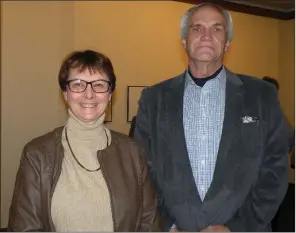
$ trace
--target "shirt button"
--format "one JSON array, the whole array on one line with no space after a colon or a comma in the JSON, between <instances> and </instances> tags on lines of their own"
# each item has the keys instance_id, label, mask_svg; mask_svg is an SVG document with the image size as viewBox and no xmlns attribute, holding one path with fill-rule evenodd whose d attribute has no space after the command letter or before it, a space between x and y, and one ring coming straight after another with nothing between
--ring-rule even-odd
<instances>
[{"instance_id":1,"label":"shirt button","mask_svg":"<svg viewBox=\"0 0 296 233\"><path fill-rule=\"evenodd\" d=\"M205 165L205 160L201 160L201 165Z\"/></svg>"},{"instance_id":2,"label":"shirt button","mask_svg":"<svg viewBox=\"0 0 296 233\"><path fill-rule=\"evenodd\" d=\"M204 186L200 186L200 188L203 192L205 190Z\"/></svg>"}]
</instances>

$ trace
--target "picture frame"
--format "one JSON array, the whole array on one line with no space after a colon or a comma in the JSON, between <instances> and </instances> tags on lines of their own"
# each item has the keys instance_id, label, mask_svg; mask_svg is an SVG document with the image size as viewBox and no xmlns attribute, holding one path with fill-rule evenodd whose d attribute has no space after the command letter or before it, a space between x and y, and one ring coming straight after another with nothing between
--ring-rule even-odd
<instances>
[{"instance_id":1,"label":"picture frame","mask_svg":"<svg viewBox=\"0 0 296 233\"><path fill-rule=\"evenodd\" d=\"M140 98L142 92L144 88L148 87L146 86L127 86L127 122L132 122L132 118L137 115L136 114L138 109L138 102Z\"/></svg>"}]
</instances>

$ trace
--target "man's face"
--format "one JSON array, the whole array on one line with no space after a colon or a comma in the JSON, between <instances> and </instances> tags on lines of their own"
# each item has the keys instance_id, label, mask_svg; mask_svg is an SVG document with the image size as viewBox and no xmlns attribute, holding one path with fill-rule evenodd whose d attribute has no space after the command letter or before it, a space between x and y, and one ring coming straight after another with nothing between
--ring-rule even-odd
<instances>
[{"instance_id":1,"label":"man's face","mask_svg":"<svg viewBox=\"0 0 296 233\"><path fill-rule=\"evenodd\" d=\"M227 51L229 45L229 41L227 41L226 21L223 15L215 8L211 6L202 7L192 14L188 21L188 29L187 38L182 40L182 44L188 55L190 59L202 62L222 61L224 53Z\"/></svg>"}]
</instances>

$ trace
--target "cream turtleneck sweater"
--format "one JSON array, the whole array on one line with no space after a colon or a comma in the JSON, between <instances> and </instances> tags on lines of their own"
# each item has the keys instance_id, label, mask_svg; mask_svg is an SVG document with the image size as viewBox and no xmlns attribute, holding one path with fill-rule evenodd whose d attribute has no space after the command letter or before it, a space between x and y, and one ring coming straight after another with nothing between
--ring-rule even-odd
<instances>
[{"instance_id":1,"label":"cream turtleneck sweater","mask_svg":"<svg viewBox=\"0 0 296 233\"><path fill-rule=\"evenodd\" d=\"M94 172L89 172L80 167L74 159L67 143L65 136L65 127L62 134L62 143L64 150L64 158L62 164L61 174L55 189L52 200L51 210L53 222L57 231L97 231L107 231L109 232L114 231L110 201L110 195L104 178L103 177L101 170ZM88 125L81 121L69 110L69 118L67 124L66 123L68 139L73 152L80 163L87 169L94 170L100 166L97 157L97 150L105 149L107 145L107 140L105 130L108 136L110 146L111 136L110 132L104 125L105 114L100 117L95 123Z\"/></svg>"}]
</instances>

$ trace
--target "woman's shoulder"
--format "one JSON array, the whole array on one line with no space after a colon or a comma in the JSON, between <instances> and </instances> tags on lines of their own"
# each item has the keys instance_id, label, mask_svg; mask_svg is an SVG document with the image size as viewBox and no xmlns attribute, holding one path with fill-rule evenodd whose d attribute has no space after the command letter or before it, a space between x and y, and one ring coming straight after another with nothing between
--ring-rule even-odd
<instances>
[{"instance_id":1,"label":"woman's shoulder","mask_svg":"<svg viewBox=\"0 0 296 233\"><path fill-rule=\"evenodd\" d=\"M62 132L64 127L60 127L53 129L53 130L42 135L36 137L31 140L26 144L24 148L26 151L30 151L42 149L51 148L58 143L62 142L61 141Z\"/></svg>"},{"instance_id":2,"label":"woman's shoulder","mask_svg":"<svg viewBox=\"0 0 296 233\"><path fill-rule=\"evenodd\" d=\"M110 130L113 142L112 144L111 142L111 147L118 149L116 151L121 153L116 154L118 158L125 160L125 162L130 161L138 167L138 168L143 166L146 162L145 155L143 147L139 144L132 138L122 133L117 132L113 131Z\"/></svg>"},{"instance_id":3,"label":"woman's shoulder","mask_svg":"<svg viewBox=\"0 0 296 233\"><path fill-rule=\"evenodd\" d=\"M113 142L113 146L116 146L122 148L124 151L129 152L134 152L130 154L132 155L137 155L142 154L142 148L134 139L127 135L122 133L110 130Z\"/></svg>"},{"instance_id":4,"label":"woman's shoulder","mask_svg":"<svg viewBox=\"0 0 296 233\"><path fill-rule=\"evenodd\" d=\"M135 142L132 137L131 137L127 135L116 131L110 130L111 135L114 140L119 142L122 143L135 143Z\"/></svg>"}]
</instances>

